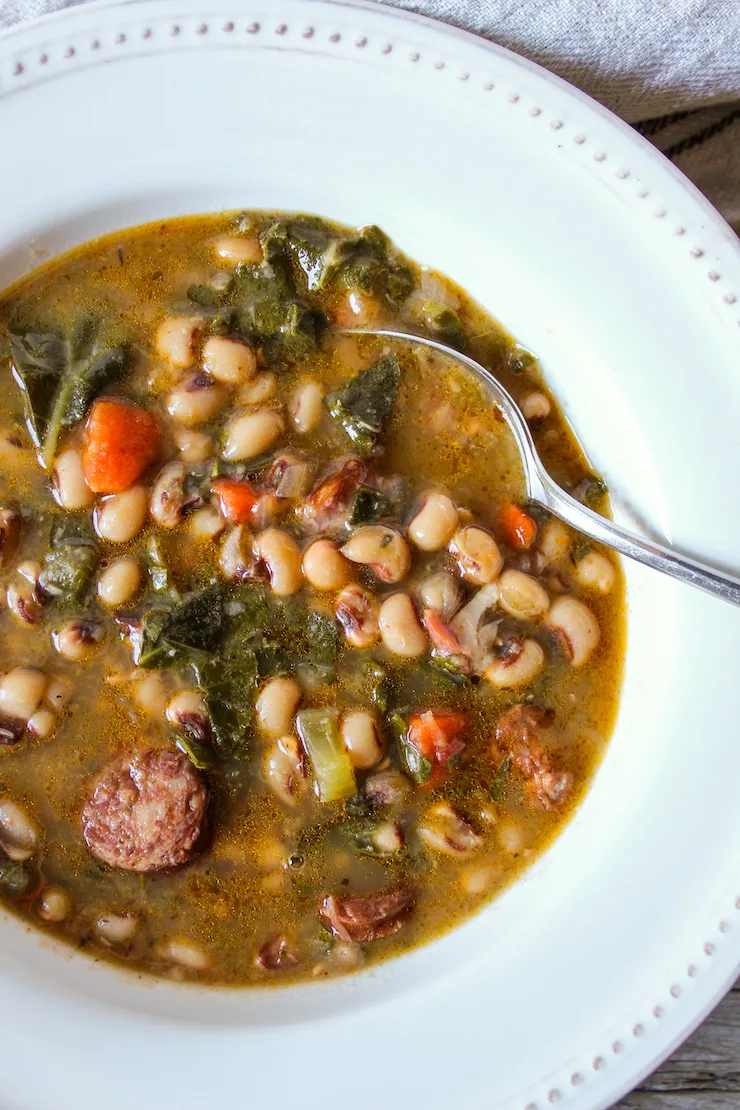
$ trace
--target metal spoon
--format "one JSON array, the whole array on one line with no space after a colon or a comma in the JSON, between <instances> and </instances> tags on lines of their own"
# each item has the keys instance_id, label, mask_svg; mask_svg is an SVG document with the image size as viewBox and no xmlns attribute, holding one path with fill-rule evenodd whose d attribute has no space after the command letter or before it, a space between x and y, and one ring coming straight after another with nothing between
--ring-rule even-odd
<instances>
[{"instance_id":1,"label":"metal spoon","mask_svg":"<svg viewBox=\"0 0 740 1110\"><path fill-rule=\"evenodd\" d=\"M642 538L596 513L575 499L554 482L545 469L540 459L528 425L515 401L491 373L473 359L442 343L412 334L390 330L358 329L340 329L347 334L376 336L409 342L435 350L468 369L493 395L500 410L512 432L522 459L528 498L562 520L587 537L636 561L729 602L740 605L740 579L682 555L673 549Z\"/></svg>"}]
</instances>

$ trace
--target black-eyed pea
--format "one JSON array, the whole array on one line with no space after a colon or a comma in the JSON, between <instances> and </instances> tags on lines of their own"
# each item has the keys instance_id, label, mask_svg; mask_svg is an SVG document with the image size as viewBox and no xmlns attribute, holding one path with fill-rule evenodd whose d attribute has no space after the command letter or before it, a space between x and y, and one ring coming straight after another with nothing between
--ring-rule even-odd
<instances>
[{"instance_id":1,"label":"black-eyed pea","mask_svg":"<svg viewBox=\"0 0 740 1110\"><path fill-rule=\"evenodd\" d=\"M414 658L425 654L428 648L427 635L418 617L410 596L405 593L396 593L385 599L381 604L378 620L380 632L384 645L393 653L403 657Z\"/></svg>"},{"instance_id":2,"label":"black-eyed pea","mask_svg":"<svg viewBox=\"0 0 740 1110\"><path fill-rule=\"evenodd\" d=\"M218 563L222 576L230 581L240 581L250 576L256 564L253 548L253 537L244 525L237 525L230 529L226 534L220 548Z\"/></svg>"},{"instance_id":3,"label":"black-eyed pea","mask_svg":"<svg viewBox=\"0 0 740 1110\"><path fill-rule=\"evenodd\" d=\"M310 544L303 553L302 567L305 577L311 586L320 591L338 591L352 581L354 574L352 565L339 550L335 542L329 539L319 539Z\"/></svg>"},{"instance_id":4,"label":"black-eyed pea","mask_svg":"<svg viewBox=\"0 0 740 1110\"><path fill-rule=\"evenodd\" d=\"M45 693L48 682L46 675L39 671L31 668L16 667L0 679L0 715L18 719L26 723L39 708Z\"/></svg>"},{"instance_id":5,"label":"black-eyed pea","mask_svg":"<svg viewBox=\"0 0 740 1110\"><path fill-rule=\"evenodd\" d=\"M217 538L224 530L226 526L226 521L215 505L205 505L192 513L188 520L188 530L191 536L199 543L210 542Z\"/></svg>"},{"instance_id":6,"label":"black-eyed pea","mask_svg":"<svg viewBox=\"0 0 740 1110\"><path fill-rule=\"evenodd\" d=\"M408 545L402 536L393 529L382 525L369 525L358 529L341 549L342 554L352 562L368 566L380 581L388 583L399 583L407 574L411 564L411 557Z\"/></svg>"},{"instance_id":7,"label":"black-eyed pea","mask_svg":"<svg viewBox=\"0 0 740 1110\"><path fill-rule=\"evenodd\" d=\"M58 885L50 885L43 890L38 899L37 908L38 915L46 922L56 924L63 922L71 913L73 904L71 896L66 889Z\"/></svg>"},{"instance_id":8,"label":"black-eyed pea","mask_svg":"<svg viewBox=\"0 0 740 1110\"><path fill-rule=\"evenodd\" d=\"M281 802L290 807L294 807L306 780L305 766L301 748L297 738L291 734L287 734L277 739L270 747L265 756L263 764L263 779Z\"/></svg>"},{"instance_id":9,"label":"black-eyed pea","mask_svg":"<svg viewBox=\"0 0 740 1110\"><path fill-rule=\"evenodd\" d=\"M132 940L139 926L139 920L136 915L128 914L119 914L107 913L97 918L94 929L97 939L107 946L123 945Z\"/></svg>"},{"instance_id":10,"label":"black-eyed pea","mask_svg":"<svg viewBox=\"0 0 740 1110\"><path fill-rule=\"evenodd\" d=\"M528 638L520 641L512 639L503 655L495 659L483 674L486 680L496 687L502 689L514 688L530 684L542 670L545 658L543 650L537 641Z\"/></svg>"},{"instance_id":11,"label":"black-eyed pea","mask_svg":"<svg viewBox=\"0 0 740 1110\"><path fill-rule=\"evenodd\" d=\"M293 679L286 677L280 677L271 680L263 686L256 700L255 709L260 730L268 737L277 738L290 733L292 729L296 710L301 698L301 689Z\"/></svg>"},{"instance_id":12,"label":"black-eyed pea","mask_svg":"<svg viewBox=\"0 0 740 1110\"><path fill-rule=\"evenodd\" d=\"M240 385L254 377L256 370L256 355L248 344L241 340L219 336L211 336L204 344L202 358L203 370L217 381L230 386Z\"/></svg>"},{"instance_id":13,"label":"black-eyed pea","mask_svg":"<svg viewBox=\"0 0 740 1110\"><path fill-rule=\"evenodd\" d=\"M133 689L133 699L138 708L144 715L159 719L165 713L168 702L168 693L162 673L157 671L146 671L142 670L136 673Z\"/></svg>"},{"instance_id":14,"label":"black-eyed pea","mask_svg":"<svg viewBox=\"0 0 740 1110\"><path fill-rule=\"evenodd\" d=\"M132 600L140 587L142 576L142 568L136 559L128 557L123 557L113 561L106 566L101 573L98 581L97 592L100 599L103 603L111 608L117 608L126 604Z\"/></svg>"},{"instance_id":15,"label":"black-eyed pea","mask_svg":"<svg viewBox=\"0 0 740 1110\"><path fill-rule=\"evenodd\" d=\"M155 347L158 354L173 366L179 369L186 368L193 364L195 353L195 345L203 326L203 320L199 317L194 317L179 315L165 318L161 323L157 331L155 339Z\"/></svg>"},{"instance_id":16,"label":"black-eyed pea","mask_svg":"<svg viewBox=\"0 0 740 1110\"><path fill-rule=\"evenodd\" d=\"M445 494L434 490L425 496L422 506L410 522L407 530L409 538L421 551L436 551L446 546L452 538L458 528L459 516L455 503Z\"/></svg>"},{"instance_id":17,"label":"black-eyed pea","mask_svg":"<svg viewBox=\"0 0 740 1110\"><path fill-rule=\"evenodd\" d=\"M208 373L196 372L184 383L171 391L167 398L166 407L168 414L177 422L184 425L197 425L209 421L219 412L226 402L228 394L224 386L215 381Z\"/></svg>"},{"instance_id":18,"label":"black-eyed pea","mask_svg":"<svg viewBox=\"0 0 740 1110\"><path fill-rule=\"evenodd\" d=\"M301 552L296 542L290 534L278 528L268 528L256 537L254 546L256 553L267 568L272 592L278 596L288 596L296 592L301 588L303 580L301 565Z\"/></svg>"},{"instance_id":19,"label":"black-eyed pea","mask_svg":"<svg viewBox=\"0 0 740 1110\"><path fill-rule=\"evenodd\" d=\"M551 409L551 404L547 395L540 391L533 391L525 396L522 400L520 406L522 413L527 421L532 422L538 422L545 419L549 416Z\"/></svg>"},{"instance_id":20,"label":"black-eyed pea","mask_svg":"<svg viewBox=\"0 0 740 1110\"><path fill-rule=\"evenodd\" d=\"M291 418L297 430L302 434L309 434L317 427L323 417L323 391L319 383L312 379L299 383L291 399L290 412Z\"/></svg>"},{"instance_id":21,"label":"black-eyed pea","mask_svg":"<svg viewBox=\"0 0 740 1110\"><path fill-rule=\"evenodd\" d=\"M153 951L156 958L176 965L189 971L202 972L209 970L212 965L212 960L209 954L199 945L189 939L175 937L156 945Z\"/></svg>"},{"instance_id":22,"label":"black-eyed pea","mask_svg":"<svg viewBox=\"0 0 740 1110\"><path fill-rule=\"evenodd\" d=\"M340 728L342 741L353 766L360 770L367 770L373 767L381 760L383 753L383 746L381 742L375 715L366 709L355 709L344 713Z\"/></svg>"},{"instance_id":23,"label":"black-eyed pea","mask_svg":"<svg viewBox=\"0 0 740 1110\"><path fill-rule=\"evenodd\" d=\"M241 265L257 265L263 260L263 250L257 237L243 237L224 235L215 239L213 243L214 254L221 261L235 267Z\"/></svg>"},{"instance_id":24,"label":"black-eyed pea","mask_svg":"<svg viewBox=\"0 0 740 1110\"><path fill-rule=\"evenodd\" d=\"M253 412L249 412L236 418L227 428L222 454L227 461L240 461L250 459L269 449L280 438L284 430L284 419L275 409L262 408Z\"/></svg>"},{"instance_id":25,"label":"black-eyed pea","mask_svg":"<svg viewBox=\"0 0 740 1110\"><path fill-rule=\"evenodd\" d=\"M212 736L211 722L205 702L197 690L192 689L180 691L169 700L165 712L166 719L176 727L182 728L201 742L209 740Z\"/></svg>"},{"instance_id":26,"label":"black-eyed pea","mask_svg":"<svg viewBox=\"0 0 740 1110\"><path fill-rule=\"evenodd\" d=\"M62 508L69 511L77 511L88 507L93 503L94 494L87 484L85 478L80 454L72 449L67 449L58 456L54 464L53 491L55 499Z\"/></svg>"},{"instance_id":27,"label":"black-eyed pea","mask_svg":"<svg viewBox=\"0 0 740 1110\"><path fill-rule=\"evenodd\" d=\"M364 649L376 644L380 638L379 619L379 607L376 596L370 591L356 584L350 584L341 591L336 600L336 617L342 628L347 641L353 648Z\"/></svg>"},{"instance_id":28,"label":"black-eyed pea","mask_svg":"<svg viewBox=\"0 0 740 1110\"><path fill-rule=\"evenodd\" d=\"M503 557L495 539L487 530L470 524L458 530L449 542L449 551L457 566L459 572L463 578L475 585L485 585L495 580L500 573L503 566Z\"/></svg>"},{"instance_id":29,"label":"black-eyed pea","mask_svg":"<svg viewBox=\"0 0 740 1110\"><path fill-rule=\"evenodd\" d=\"M472 896L479 896L492 889L501 872L501 868L494 865L483 865L475 867L468 867L460 874L460 884L465 893Z\"/></svg>"},{"instance_id":30,"label":"black-eyed pea","mask_svg":"<svg viewBox=\"0 0 740 1110\"><path fill-rule=\"evenodd\" d=\"M513 820L500 823L497 827L497 835L500 846L505 853L512 855L517 855L526 849L528 841L526 831L522 824Z\"/></svg>"},{"instance_id":31,"label":"black-eyed pea","mask_svg":"<svg viewBox=\"0 0 740 1110\"><path fill-rule=\"evenodd\" d=\"M268 372L262 372L240 389L237 398L239 404L246 405L263 405L275 395L277 383L275 374Z\"/></svg>"},{"instance_id":32,"label":"black-eyed pea","mask_svg":"<svg viewBox=\"0 0 740 1110\"><path fill-rule=\"evenodd\" d=\"M31 625L39 623L43 616L43 605L39 588L39 577L41 573L41 567L39 563L28 560L19 564L7 588L6 595L7 606L14 616L23 623Z\"/></svg>"},{"instance_id":33,"label":"black-eyed pea","mask_svg":"<svg viewBox=\"0 0 740 1110\"><path fill-rule=\"evenodd\" d=\"M575 573L576 580L581 587L601 595L607 595L613 588L616 576L613 563L605 556L598 552L589 551L576 562Z\"/></svg>"},{"instance_id":34,"label":"black-eyed pea","mask_svg":"<svg viewBox=\"0 0 740 1110\"><path fill-rule=\"evenodd\" d=\"M40 739L46 739L50 737L56 729L58 723L58 719L55 713L50 709L42 707L38 709L27 722L28 729L32 732Z\"/></svg>"},{"instance_id":35,"label":"black-eyed pea","mask_svg":"<svg viewBox=\"0 0 740 1110\"><path fill-rule=\"evenodd\" d=\"M564 523L556 519L552 519L543 525L538 533L537 546L546 564L561 562L569 557L572 541L570 532Z\"/></svg>"},{"instance_id":36,"label":"black-eyed pea","mask_svg":"<svg viewBox=\"0 0 740 1110\"><path fill-rule=\"evenodd\" d=\"M94 517L95 528L101 539L113 543L125 543L135 538L143 527L146 520L148 508L148 498L147 491L143 486L135 485L124 491L104 498L95 510Z\"/></svg>"},{"instance_id":37,"label":"black-eyed pea","mask_svg":"<svg viewBox=\"0 0 740 1110\"><path fill-rule=\"evenodd\" d=\"M441 854L460 858L468 855L482 846L483 840L459 814L446 801L432 804L423 814L418 827L418 835L425 846Z\"/></svg>"},{"instance_id":38,"label":"black-eyed pea","mask_svg":"<svg viewBox=\"0 0 740 1110\"><path fill-rule=\"evenodd\" d=\"M554 601L547 615L545 623L555 634L561 644L570 663L575 667L580 667L588 661L599 643L600 637L599 625L594 614L584 603L573 597L563 595Z\"/></svg>"},{"instance_id":39,"label":"black-eyed pea","mask_svg":"<svg viewBox=\"0 0 740 1110\"><path fill-rule=\"evenodd\" d=\"M68 622L52 633L52 641L59 654L70 661L81 662L89 660L94 654L102 642L105 636L103 625L96 621L85 619L75 619Z\"/></svg>"},{"instance_id":40,"label":"black-eyed pea","mask_svg":"<svg viewBox=\"0 0 740 1110\"><path fill-rule=\"evenodd\" d=\"M195 463L204 462L215 454L215 446L211 437L205 433L191 428L183 427L175 429L174 442L181 459L187 463Z\"/></svg>"},{"instance_id":41,"label":"black-eyed pea","mask_svg":"<svg viewBox=\"0 0 740 1110\"><path fill-rule=\"evenodd\" d=\"M9 798L3 798L0 802L0 846L8 857L17 862L22 862L31 858L38 850L41 840L41 828L25 809Z\"/></svg>"},{"instance_id":42,"label":"black-eyed pea","mask_svg":"<svg viewBox=\"0 0 740 1110\"><path fill-rule=\"evenodd\" d=\"M426 577L420 582L417 588L417 593L424 609L430 609L445 620L451 619L460 607L463 599L463 590L460 581L446 571L437 571Z\"/></svg>"},{"instance_id":43,"label":"black-eyed pea","mask_svg":"<svg viewBox=\"0 0 740 1110\"><path fill-rule=\"evenodd\" d=\"M547 591L534 577L516 569L505 569L498 579L499 603L507 614L517 619L535 620L543 616L549 607L550 601Z\"/></svg>"}]
</instances>

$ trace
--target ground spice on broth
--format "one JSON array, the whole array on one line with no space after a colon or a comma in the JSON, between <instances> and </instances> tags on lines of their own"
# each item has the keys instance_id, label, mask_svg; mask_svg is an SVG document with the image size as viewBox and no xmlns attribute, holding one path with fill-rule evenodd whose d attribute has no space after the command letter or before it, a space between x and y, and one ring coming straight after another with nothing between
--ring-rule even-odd
<instances>
[{"instance_id":1,"label":"ground spice on broth","mask_svg":"<svg viewBox=\"0 0 740 1110\"><path fill-rule=\"evenodd\" d=\"M8 597L0 621L0 840L2 903L28 921L100 957L157 975L230 985L282 983L351 971L433 939L491 900L543 851L577 806L604 751L616 714L625 636L623 579L615 561L525 505L521 468L508 430L479 385L453 364L422 349L340 334L334 325L375 324L416 330L459 345L493 371L524 407L546 465L555 478L606 513L609 502L541 378L538 363L454 283L403 258L376 228L359 233L324 221L274 212L177 219L120 232L74 250L27 276L0 299L0 318L8 343L0 372L0 481L3 589ZM101 499L81 483L80 452L90 481L92 424L110 416L97 393L153 412L159 429L155 463L133 480L160 504L116 543L101 519ZM368 565L340 560L336 588L270 592L280 579L258 539L270 527L292 535L301 549L322 536L348 541L348 513L378 514L391 554L402 543L411 568L396 581L381 581ZM496 566L465 578L446 541L422 551L406 531L430 491L446 491L459 514L458 529L478 525L496 538L506 569L527 573L523 589L541 605L532 618L493 598L463 644L458 610L501 579ZM369 646L353 647L335 618L342 574L381 600L402 590L413 598L411 637L423 635L422 655L398 656L371 629ZM143 753L163 825L153 831L127 825L135 790L103 801L94 784L117 759ZM363 370L390 358L383 373L401 377L395 402L374 424L341 390ZM298 680L300 705L279 703L288 725L267 737L252 713L257 692L278 675ZM234 413L279 413L279 436L241 459L224 431ZM51 365L86 380L77 411L55 433ZM309 519L305 505L324 478L350 456L356 460L338 501ZM552 610L565 597L585 602L601 630L598 646L578 666L583 610ZM221 348L208 373L199 369L207 336L238 337L250 346ZM35 450L18 378L36 392ZM181 404L211 404L183 425L172 395L187 382ZM89 560L81 579L59 573L51 558ZM157 329L173 315L194 321L194 335L173 334ZM158 475L174 458L185 463L162 495ZM178 715L171 700L189 689L197 711ZM141 581L130 567L105 580L112 563L125 557L139 565ZM450 575L433 596L423 581L444 567ZM296 392L310 379L304 414L293 420ZM172 621L194 597L202 599L193 621ZM65 486L58 459L70 453L73 474ZM196 780L208 784L207 808L198 810ZM115 604L103 604L95 589L102 577ZM434 646L419 623L423 599ZM118 376L112 351L121 348L126 366ZM287 469L289 497L276 496ZM191 845L181 821L201 833ZM522 683L502 685L520 666ZM239 380L214 386L213 373ZM38 335L57 338L40 351Z\"/></svg>"}]
</instances>

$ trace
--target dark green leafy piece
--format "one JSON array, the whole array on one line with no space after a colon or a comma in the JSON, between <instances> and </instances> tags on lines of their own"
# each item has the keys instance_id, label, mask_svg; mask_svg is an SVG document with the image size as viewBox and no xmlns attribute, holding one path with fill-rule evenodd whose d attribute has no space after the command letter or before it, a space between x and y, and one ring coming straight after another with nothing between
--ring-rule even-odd
<instances>
[{"instance_id":1,"label":"dark green leafy piece","mask_svg":"<svg viewBox=\"0 0 740 1110\"><path fill-rule=\"evenodd\" d=\"M518 374L529 370L536 365L536 358L534 354L522 347L516 345L509 353L507 368L511 373Z\"/></svg>"},{"instance_id":2,"label":"dark green leafy piece","mask_svg":"<svg viewBox=\"0 0 740 1110\"><path fill-rule=\"evenodd\" d=\"M169 666L175 661L177 654L172 647L160 638L163 627L171 611L170 607L163 605L157 605L144 612L137 624L130 628L128 634L133 650L135 664L143 668L153 668Z\"/></svg>"},{"instance_id":3,"label":"dark green leafy piece","mask_svg":"<svg viewBox=\"0 0 740 1110\"><path fill-rule=\"evenodd\" d=\"M402 768L411 779L418 783L424 783L429 780L432 770L432 762L422 754L410 740L408 736L406 721L400 714L393 714L390 719L391 727L397 741Z\"/></svg>"},{"instance_id":4,"label":"dark green leafy piece","mask_svg":"<svg viewBox=\"0 0 740 1110\"><path fill-rule=\"evenodd\" d=\"M361 370L355 375L339 390L326 396L326 404L331 415L344 429L360 453L366 454L372 451L378 437L383 430L396 402L401 378L401 368L396 356L390 356L377 363Z\"/></svg>"},{"instance_id":5,"label":"dark green leafy piece","mask_svg":"<svg viewBox=\"0 0 740 1110\"><path fill-rule=\"evenodd\" d=\"M489 791L492 801L498 801L502 796L503 792L511 764L511 756L507 754L498 769L495 775Z\"/></svg>"},{"instance_id":6,"label":"dark green leafy piece","mask_svg":"<svg viewBox=\"0 0 740 1110\"><path fill-rule=\"evenodd\" d=\"M255 653L261 675L291 674L298 666L311 667L325 681L333 681L340 642L339 628L333 617L315 610L301 601L291 600L284 604L277 603L266 587L257 584L244 587L234 596L241 609L232 619L228 642L241 645Z\"/></svg>"},{"instance_id":7,"label":"dark green leafy piece","mask_svg":"<svg viewBox=\"0 0 740 1110\"><path fill-rule=\"evenodd\" d=\"M596 474L590 474L579 483L575 487L572 492L573 496L588 507L592 508L596 508L608 493L608 487L602 478Z\"/></svg>"},{"instance_id":8,"label":"dark green leafy piece","mask_svg":"<svg viewBox=\"0 0 740 1110\"><path fill-rule=\"evenodd\" d=\"M242 756L247 753L258 680L258 668L255 652L236 645L217 657L205 658L195 664L197 679L206 704L213 729L216 746L224 756Z\"/></svg>"},{"instance_id":9,"label":"dark green leafy piece","mask_svg":"<svg viewBox=\"0 0 740 1110\"><path fill-rule=\"evenodd\" d=\"M379 491L369 487L361 486L354 497L350 511L348 522L351 527L369 524L380 519L393 515L396 508L396 502Z\"/></svg>"},{"instance_id":10,"label":"dark green leafy piece","mask_svg":"<svg viewBox=\"0 0 740 1110\"><path fill-rule=\"evenodd\" d=\"M5 895L15 901L29 896L39 887L39 875L35 866L29 862L17 862L10 859L3 854L0 854L0 887Z\"/></svg>"},{"instance_id":11,"label":"dark green leafy piece","mask_svg":"<svg viewBox=\"0 0 740 1110\"><path fill-rule=\"evenodd\" d=\"M100 342L98 325L90 319L83 319L66 340L55 334L28 333L24 335L10 334L11 366L14 378L23 392L27 426L33 442L38 449L45 467L51 465L61 431L74 425L84 417L92 401L106 388L121 378L127 369L128 355L124 347L107 348Z\"/></svg>"},{"instance_id":12,"label":"dark green leafy piece","mask_svg":"<svg viewBox=\"0 0 740 1110\"><path fill-rule=\"evenodd\" d=\"M72 605L82 602L89 589L100 560L100 555L89 520L85 517L76 518L71 516L54 522L51 527L48 548L39 578L39 584L43 592L58 604Z\"/></svg>"},{"instance_id":13,"label":"dark green leafy piece","mask_svg":"<svg viewBox=\"0 0 740 1110\"><path fill-rule=\"evenodd\" d=\"M176 740L176 745L183 753L187 755L195 767L200 770L204 770L209 769L215 766L216 762L212 749L206 744L185 733L181 733Z\"/></svg>"},{"instance_id":14,"label":"dark green leafy piece","mask_svg":"<svg viewBox=\"0 0 740 1110\"><path fill-rule=\"evenodd\" d=\"M436 339L459 350L464 350L467 340L464 330L457 315L451 310L445 306L434 302L426 302L422 308L422 325L425 331L429 332Z\"/></svg>"},{"instance_id":15,"label":"dark green leafy piece","mask_svg":"<svg viewBox=\"0 0 740 1110\"><path fill-rule=\"evenodd\" d=\"M159 603L146 611L141 618L138 627L129 635L134 647L135 662L142 668L162 668L193 660L194 653L213 653L219 648L224 632L225 622L221 586L212 586L191 595L173 607Z\"/></svg>"},{"instance_id":16,"label":"dark green leafy piece","mask_svg":"<svg viewBox=\"0 0 740 1110\"><path fill-rule=\"evenodd\" d=\"M214 310L220 307L224 301L224 291L218 290L211 285L203 284L192 284L187 291L187 299L197 305L207 310Z\"/></svg>"},{"instance_id":17,"label":"dark green leafy piece","mask_svg":"<svg viewBox=\"0 0 740 1110\"><path fill-rule=\"evenodd\" d=\"M179 600L179 596L175 588L171 572L167 564L159 539L155 535L151 535L146 541L144 554L149 578L152 589L159 593L169 592L173 601Z\"/></svg>"},{"instance_id":18,"label":"dark green leafy piece","mask_svg":"<svg viewBox=\"0 0 740 1110\"><path fill-rule=\"evenodd\" d=\"M385 713L388 707L390 692L390 671L382 664L371 658L366 667L366 672L370 689L370 697L372 702L381 713Z\"/></svg>"},{"instance_id":19,"label":"dark green leafy piece","mask_svg":"<svg viewBox=\"0 0 740 1110\"><path fill-rule=\"evenodd\" d=\"M362 229L357 236L337 240L324 254L325 268L318 282L318 288L340 288L356 290L385 299L392 307L397 308L414 288L414 277L412 269L399 257L390 240L377 226L372 225Z\"/></svg>"}]
</instances>

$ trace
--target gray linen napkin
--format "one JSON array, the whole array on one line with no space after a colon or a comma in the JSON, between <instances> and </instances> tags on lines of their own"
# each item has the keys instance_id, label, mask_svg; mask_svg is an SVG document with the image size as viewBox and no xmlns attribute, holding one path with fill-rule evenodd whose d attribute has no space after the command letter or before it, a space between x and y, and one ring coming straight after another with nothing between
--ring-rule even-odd
<instances>
[{"instance_id":1,"label":"gray linen napkin","mask_svg":"<svg viewBox=\"0 0 740 1110\"><path fill-rule=\"evenodd\" d=\"M596 98L636 126L687 174L720 210L734 229L740 233L740 0L382 0L407 10L429 15L480 34L546 66ZM0 28L78 3L85 0L0 0Z\"/></svg>"}]
</instances>

